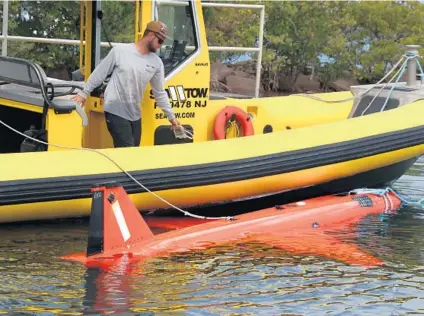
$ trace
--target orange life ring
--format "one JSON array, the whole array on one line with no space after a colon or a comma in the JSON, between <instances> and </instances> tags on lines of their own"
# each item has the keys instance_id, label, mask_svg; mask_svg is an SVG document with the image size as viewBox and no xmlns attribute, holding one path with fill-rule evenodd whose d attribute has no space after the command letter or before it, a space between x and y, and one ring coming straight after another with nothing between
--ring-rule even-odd
<instances>
[{"instance_id":1,"label":"orange life ring","mask_svg":"<svg viewBox=\"0 0 424 316\"><path fill-rule=\"evenodd\" d=\"M250 116L246 112L239 108L235 106L227 106L221 110L216 117L214 123L213 131L215 140L226 139L226 125L231 119L235 119L241 127L243 131L242 136L249 136L254 134L254 130L252 121Z\"/></svg>"}]
</instances>

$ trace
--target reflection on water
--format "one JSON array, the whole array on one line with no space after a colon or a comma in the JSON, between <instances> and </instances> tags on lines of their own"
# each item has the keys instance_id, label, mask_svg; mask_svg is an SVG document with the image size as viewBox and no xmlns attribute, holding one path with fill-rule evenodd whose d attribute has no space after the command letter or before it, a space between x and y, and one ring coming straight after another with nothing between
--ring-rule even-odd
<instances>
[{"instance_id":1,"label":"reflection on water","mask_svg":"<svg viewBox=\"0 0 424 316\"><path fill-rule=\"evenodd\" d=\"M88 226L88 220L54 222L20 225L1 225L0 254L0 313L8 314L37 315L65 314L74 315L116 314L127 315L179 314L190 315L279 315L284 314L307 315L327 314L342 315L410 315L424 314L424 210L404 206L396 215L365 218L357 227L357 236L355 240L363 249L384 260L387 266L369 269L311 256L295 256L284 251L260 244L239 244L234 246L216 247L205 251L151 260L142 264L129 265L124 256L114 271L105 272L92 268L87 269L79 264L57 259L62 255L85 250ZM424 162L421 158L393 187L400 193L405 194L416 200L424 197ZM347 234L345 238L352 238L352 234Z\"/></svg>"}]
</instances>

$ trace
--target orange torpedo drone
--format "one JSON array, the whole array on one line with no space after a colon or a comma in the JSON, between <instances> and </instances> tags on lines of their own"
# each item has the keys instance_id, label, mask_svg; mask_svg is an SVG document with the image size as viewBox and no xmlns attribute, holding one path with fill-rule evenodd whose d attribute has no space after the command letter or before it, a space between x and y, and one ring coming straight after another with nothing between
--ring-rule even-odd
<instances>
[{"instance_id":1,"label":"orange torpedo drone","mask_svg":"<svg viewBox=\"0 0 424 316\"><path fill-rule=\"evenodd\" d=\"M62 259L77 261L89 266L96 266L107 269L125 255L131 262L139 262L149 258L193 251L219 245L241 242L260 242L298 254L305 254L323 256L350 264L356 264L364 266L374 266L384 264L381 260L363 251L357 245L338 239L334 232L341 231L357 223L367 215L375 215L397 209L401 204L400 200L393 192L384 195L370 194L359 194L340 196L325 196L274 207L236 216L228 219L210 220L202 220L190 219L184 227L160 234L154 235L140 213L132 203L122 186L113 183L99 185L92 188L92 205L87 248L86 252L63 256ZM152 221L153 226L160 226L160 223Z\"/></svg>"}]
</instances>

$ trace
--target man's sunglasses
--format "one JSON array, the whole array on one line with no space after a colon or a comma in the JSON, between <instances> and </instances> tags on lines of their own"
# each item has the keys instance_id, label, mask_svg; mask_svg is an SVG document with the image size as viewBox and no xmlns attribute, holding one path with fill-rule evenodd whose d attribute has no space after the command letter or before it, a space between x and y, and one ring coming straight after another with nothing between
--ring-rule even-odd
<instances>
[{"instance_id":1,"label":"man's sunglasses","mask_svg":"<svg viewBox=\"0 0 424 316\"><path fill-rule=\"evenodd\" d=\"M154 34L158 40L158 42L161 46L164 42L164 40L159 37L155 31Z\"/></svg>"}]
</instances>

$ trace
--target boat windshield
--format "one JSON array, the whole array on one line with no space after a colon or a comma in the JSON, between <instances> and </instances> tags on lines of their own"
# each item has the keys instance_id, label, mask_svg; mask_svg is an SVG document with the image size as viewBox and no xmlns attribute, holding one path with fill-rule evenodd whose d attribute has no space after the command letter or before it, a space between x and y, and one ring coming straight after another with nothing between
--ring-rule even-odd
<instances>
[{"instance_id":1,"label":"boat windshield","mask_svg":"<svg viewBox=\"0 0 424 316\"><path fill-rule=\"evenodd\" d=\"M168 27L169 35L170 39L167 39L162 47L158 52L165 66L165 75L167 76L186 61L188 57L197 51L199 47L199 43L194 16L194 9L192 1L176 1L162 2L156 2L156 13L157 19L165 23Z\"/></svg>"}]
</instances>

